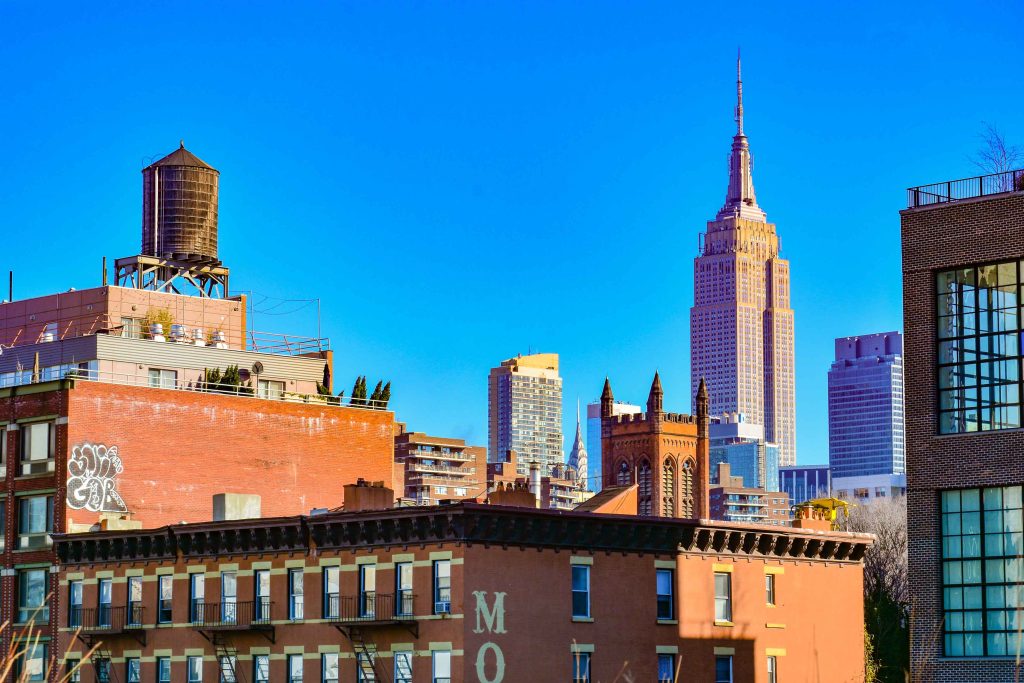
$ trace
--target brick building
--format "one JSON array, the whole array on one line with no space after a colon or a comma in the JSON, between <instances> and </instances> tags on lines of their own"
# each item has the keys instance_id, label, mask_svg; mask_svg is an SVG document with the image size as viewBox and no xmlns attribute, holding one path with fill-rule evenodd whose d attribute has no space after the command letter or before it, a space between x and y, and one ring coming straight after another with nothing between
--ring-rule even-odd
<instances>
[{"instance_id":1,"label":"brick building","mask_svg":"<svg viewBox=\"0 0 1024 683\"><path fill-rule=\"evenodd\" d=\"M901 212L906 378L907 476L909 532L909 580L913 605L911 666L916 681L1002 681L1015 679L1020 619L1019 587L1024 575L1022 505L1024 433L1021 429L1021 286L1024 282L1024 170L910 189L908 208Z\"/></svg>"},{"instance_id":2,"label":"brick building","mask_svg":"<svg viewBox=\"0 0 1024 683\"><path fill-rule=\"evenodd\" d=\"M538 507L549 509L570 510L591 496L592 492L585 490L575 468L564 464L558 464L546 467L538 462L523 463L517 452L509 449L500 460L487 463L487 474L486 491L488 497L501 488L512 490L518 487L529 491L533 496ZM526 471L526 476L518 474L522 471Z\"/></svg>"},{"instance_id":3,"label":"brick building","mask_svg":"<svg viewBox=\"0 0 1024 683\"><path fill-rule=\"evenodd\" d=\"M708 517L709 430L708 395L706 386L701 382L698 389L695 416L664 412L664 392L657 372L649 394L646 413L614 415L615 404L610 382L606 379L602 395L602 458L603 486L621 487L636 483L640 516L680 517L700 519Z\"/></svg>"},{"instance_id":4,"label":"brick building","mask_svg":"<svg viewBox=\"0 0 1024 683\"><path fill-rule=\"evenodd\" d=\"M732 475L730 464L721 462L717 468L716 484L711 484L709 496L710 519L727 521L776 525L789 525L793 518L788 493L744 486L743 477Z\"/></svg>"},{"instance_id":5,"label":"brick building","mask_svg":"<svg viewBox=\"0 0 1024 683\"><path fill-rule=\"evenodd\" d=\"M624 673L639 681L673 681L679 669L687 680L766 683L776 680L856 680L863 672L862 558L870 537L804 529L772 529L731 524L517 508L463 502L458 504L174 526L155 529L80 534L58 537L60 606L58 649L70 649L72 664L96 641L104 642L81 678L92 681L97 666L127 681L135 670L144 681L399 681L415 683L549 680L610 681Z\"/></svg>"},{"instance_id":6,"label":"brick building","mask_svg":"<svg viewBox=\"0 0 1024 683\"><path fill-rule=\"evenodd\" d=\"M397 423L394 450L395 463L403 469L405 501L423 505L435 504L440 500L475 498L483 496L486 490L487 452L485 447L467 446L464 440L430 436L424 433L407 431L403 423Z\"/></svg>"}]
</instances>

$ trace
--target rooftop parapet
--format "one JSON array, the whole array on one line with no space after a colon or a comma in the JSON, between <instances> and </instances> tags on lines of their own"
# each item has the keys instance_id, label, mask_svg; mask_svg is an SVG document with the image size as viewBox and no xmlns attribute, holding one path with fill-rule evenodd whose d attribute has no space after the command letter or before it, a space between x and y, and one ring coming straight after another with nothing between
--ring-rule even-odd
<instances>
[{"instance_id":1,"label":"rooftop parapet","mask_svg":"<svg viewBox=\"0 0 1024 683\"><path fill-rule=\"evenodd\" d=\"M908 188L908 209L923 208L1005 193L1024 191L1024 168L999 173L954 180Z\"/></svg>"}]
</instances>

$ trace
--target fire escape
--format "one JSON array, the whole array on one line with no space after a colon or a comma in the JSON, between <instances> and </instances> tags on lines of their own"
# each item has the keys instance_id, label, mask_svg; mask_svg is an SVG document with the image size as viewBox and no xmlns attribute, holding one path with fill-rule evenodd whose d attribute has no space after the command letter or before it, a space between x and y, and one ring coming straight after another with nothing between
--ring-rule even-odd
<instances>
[{"instance_id":1,"label":"fire escape","mask_svg":"<svg viewBox=\"0 0 1024 683\"><path fill-rule=\"evenodd\" d=\"M377 659L377 650L374 636L384 630L399 627L409 631L414 639L418 639L418 623L414 615L414 594L404 590L394 594L371 591L363 592L356 596L329 595L325 604L327 620L337 628L349 641L355 654L360 681L388 681L387 674ZM411 670L394 671L396 679L411 680ZM396 666L404 666L404 660L396 660Z\"/></svg>"},{"instance_id":2,"label":"fire escape","mask_svg":"<svg viewBox=\"0 0 1024 683\"><path fill-rule=\"evenodd\" d=\"M253 601L241 602L229 601L208 603L204 602L197 602L192 605L192 614L191 627L199 633L214 646L220 671L220 680L228 682L243 683L245 679L237 665L238 649L232 645L231 635L245 633L260 633L271 643L275 642L275 628L271 620L271 612L272 604L267 597Z\"/></svg>"},{"instance_id":3,"label":"fire escape","mask_svg":"<svg viewBox=\"0 0 1024 683\"><path fill-rule=\"evenodd\" d=\"M108 644L113 640L121 638L132 638L144 647L146 640L146 632L143 620L144 608L139 604L134 602L125 607L115 607L111 605L101 605L95 608L83 608L79 606L72 606L70 616L70 626L78 629L77 635L87 648L93 650L92 661L97 674L97 680L104 680L113 683L118 683L115 667L111 666L111 654Z\"/></svg>"}]
</instances>

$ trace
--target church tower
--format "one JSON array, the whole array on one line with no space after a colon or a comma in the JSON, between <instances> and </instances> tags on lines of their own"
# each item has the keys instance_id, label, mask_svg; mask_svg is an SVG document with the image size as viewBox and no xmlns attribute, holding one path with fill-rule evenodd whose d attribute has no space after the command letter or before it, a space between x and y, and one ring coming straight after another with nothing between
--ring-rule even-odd
<instances>
[{"instance_id":1,"label":"church tower","mask_svg":"<svg viewBox=\"0 0 1024 683\"><path fill-rule=\"evenodd\" d=\"M700 254L694 261L694 304L691 310L691 391L696 394L701 380L706 379L710 414L743 413L749 422L764 425L766 440L780 446L780 465L796 465L794 366L794 325L789 293L789 262L779 257L780 243L775 227L757 203L752 175L753 159L745 132L741 64L737 58L737 103L735 111L736 129L729 158L729 177L725 203L701 236Z\"/></svg>"},{"instance_id":2,"label":"church tower","mask_svg":"<svg viewBox=\"0 0 1024 683\"><path fill-rule=\"evenodd\" d=\"M637 485L638 515L653 516L705 519L709 517L708 494L708 435L707 390L701 383L703 394L697 397L698 412L695 416L664 411L664 393L659 376L656 372L649 394L646 413L613 415L611 408L613 400L610 382L606 379L602 399L602 463L602 482L605 487Z\"/></svg>"}]
</instances>

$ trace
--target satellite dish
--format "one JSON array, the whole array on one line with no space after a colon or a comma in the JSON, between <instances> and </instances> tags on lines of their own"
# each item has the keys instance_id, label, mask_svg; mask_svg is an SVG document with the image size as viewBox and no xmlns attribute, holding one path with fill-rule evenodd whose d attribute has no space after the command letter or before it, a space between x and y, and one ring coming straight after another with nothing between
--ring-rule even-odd
<instances>
[{"instance_id":1,"label":"satellite dish","mask_svg":"<svg viewBox=\"0 0 1024 683\"><path fill-rule=\"evenodd\" d=\"M256 375L262 374L264 370L264 366L261 361L256 361L253 365L251 369L252 373Z\"/></svg>"}]
</instances>

